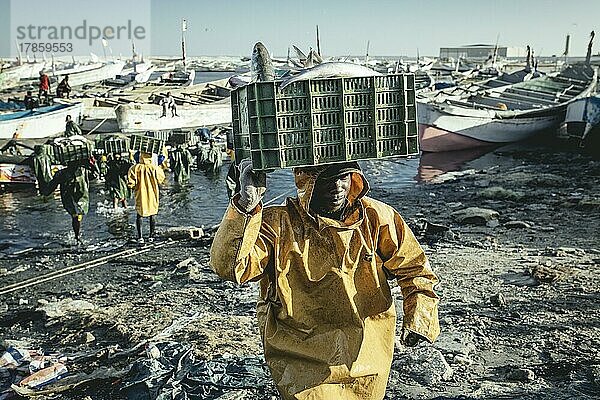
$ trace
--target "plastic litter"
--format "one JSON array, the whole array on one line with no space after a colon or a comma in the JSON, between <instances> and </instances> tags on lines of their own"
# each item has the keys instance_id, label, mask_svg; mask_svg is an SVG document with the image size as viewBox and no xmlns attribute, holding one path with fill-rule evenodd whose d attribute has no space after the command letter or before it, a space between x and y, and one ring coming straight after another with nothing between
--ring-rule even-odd
<instances>
[{"instance_id":1,"label":"plastic litter","mask_svg":"<svg viewBox=\"0 0 600 400\"><path fill-rule=\"evenodd\" d=\"M38 371L24 379L18 384L21 386L26 386L30 388L37 389L57 381L63 377L68 373L67 367L61 363L56 363L56 364Z\"/></svg>"},{"instance_id":2,"label":"plastic litter","mask_svg":"<svg viewBox=\"0 0 600 400\"><path fill-rule=\"evenodd\" d=\"M263 359L250 357L240 358L218 356L211 360L197 359L192 352L191 347L172 342L151 344L146 350L147 358L136 361L123 381L122 390L128 400L213 400L234 391L238 395L242 392L249 398L268 398L276 393Z\"/></svg>"},{"instance_id":3,"label":"plastic litter","mask_svg":"<svg viewBox=\"0 0 600 400\"><path fill-rule=\"evenodd\" d=\"M7 348L5 352L0 359L0 367L13 368L17 367L31 360L31 356L28 350L20 349L12 346Z\"/></svg>"}]
</instances>

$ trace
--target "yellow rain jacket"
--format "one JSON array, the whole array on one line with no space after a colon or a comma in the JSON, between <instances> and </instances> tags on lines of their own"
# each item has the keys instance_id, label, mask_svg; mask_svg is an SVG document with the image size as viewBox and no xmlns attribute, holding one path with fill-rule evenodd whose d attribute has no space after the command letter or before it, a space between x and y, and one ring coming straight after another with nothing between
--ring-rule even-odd
<instances>
[{"instance_id":1,"label":"yellow rain jacket","mask_svg":"<svg viewBox=\"0 0 600 400\"><path fill-rule=\"evenodd\" d=\"M234 204L230 205L216 234L211 250L211 267L223 278L240 283L259 280L261 288L257 308L257 315L264 348L265 358L283 399L319 400L380 399L384 397L393 354L396 323L396 310L387 280L395 278L402 289L404 313L403 328L413 331L433 341L439 335L438 298L432 288L438 281L413 233L393 208L381 202L364 196L368 189L368 183L360 173L353 173L349 197L351 211L343 222L315 215L308 210L316 178L323 168L295 169L298 198L287 200L285 205L264 208L260 205L250 214L241 213Z\"/></svg>"},{"instance_id":2,"label":"yellow rain jacket","mask_svg":"<svg viewBox=\"0 0 600 400\"><path fill-rule=\"evenodd\" d=\"M159 186L165 179L165 175L163 169L153 164L151 155L146 153L141 153L139 163L132 166L128 172L128 186L134 190L135 196L136 211L141 217L146 217L158 214L159 200Z\"/></svg>"}]
</instances>

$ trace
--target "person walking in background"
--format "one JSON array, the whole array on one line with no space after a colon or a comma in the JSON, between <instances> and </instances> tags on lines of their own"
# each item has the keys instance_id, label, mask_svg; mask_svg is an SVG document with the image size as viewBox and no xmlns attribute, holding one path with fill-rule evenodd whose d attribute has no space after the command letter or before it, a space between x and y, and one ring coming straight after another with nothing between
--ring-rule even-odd
<instances>
[{"instance_id":1,"label":"person walking in background","mask_svg":"<svg viewBox=\"0 0 600 400\"><path fill-rule=\"evenodd\" d=\"M191 154L188 149L181 145L177 145L170 153L170 167L173 172L174 181L181 185L189 181L191 170L191 166L193 158Z\"/></svg>"},{"instance_id":2,"label":"person walking in background","mask_svg":"<svg viewBox=\"0 0 600 400\"><path fill-rule=\"evenodd\" d=\"M208 148L201 147L198 153L197 158L197 168L204 171L212 173L217 173L220 169L223 163L222 158L222 152L220 147L216 145L214 139L210 139Z\"/></svg>"},{"instance_id":3,"label":"person walking in background","mask_svg":"<svg viewBox=\"0 0 600 400\"><path fill-rule=\"evenodd\" d=\"M118 209L119 203L123 208L127 208L127 200L130 196L130 189L128 185L128 172L132 165L129 161L125 159L118 153L108 159L106 163L105 186L113 202L113 207Z\"/></svg>"},{"instance_id":4,"label":"person walking in background","mask_svg":"<svg viewBox=\"0 0 600 400\"><path fill-rule=\"evenodd\" d=\"M152 241L155 235L156 217L159 206L159 186L165 179L163 168L153 163L151 154L138 152L135 157L137 163L129 168L128 173L128 186L134 191L136 211L136 225L137 239L140 244L144 242L142 231L142 218L149 217L150 232L149 237Z\"/></svg>"},{"instance_id":5,"label":"person walking in background","mask_svg":"<svg viewBox=\"0 0 600 400\"><path fill-rule=\"evenodd\" d=\"M50 195L59 185L62 205L72 218L72 227L77 243L81 245L81 225L84 215L89 211L89 189L90 171L95 171L95 163L92 159L81 161L72 161L68 163L66 167L56 172L49 184L42 190L40 186L40 192L44 195Z\"/></svg>"}]
</instances>

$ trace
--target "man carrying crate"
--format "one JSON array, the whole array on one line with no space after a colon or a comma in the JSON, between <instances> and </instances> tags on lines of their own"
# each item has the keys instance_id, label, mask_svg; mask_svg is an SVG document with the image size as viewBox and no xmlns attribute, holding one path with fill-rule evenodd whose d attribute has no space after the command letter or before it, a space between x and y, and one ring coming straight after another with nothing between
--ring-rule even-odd
<instances>
[{"instance_id":1,"label":"man carrying crate","mask_svg":"<svg viewBox=\"0 0 600 400\"><path fill-rule=\"evenodd\" d=\"M287 199L285 205L263 208L261 201L266 189L266 175L253 170L250 161L242 161L237 189L223 218L211 248L211 266L222 278L236 282L260 281L261 288L257 308L257 313L266 361L283 399L384 399L393 354L396 324L396 311L388 280L395 278L402 291L404 313L401 339L404 345L412 347L423 341L433 342L439 333L438 298L433 289L438 280L417 240L400 215L390 206L365 196L370 186L356 162L293 169L298 196Z\"/></svg>"},{"instance_id":2,"label":"man carrying crate","mask_svg":"<svg viewBox=\"0 0 600 400\"><path fill-rule=\"evenodd\" d=\"M47 187L40 186L40 190L43 195L50 195L59 185L62 205L72 218L72 227L77 243L82 244L80 234L83 217L89 211L89 190L90 170L93 174L96 171L94 159L87 160L79 160L69 161L66 167L57 172L49 183Z\"/></svg>"},{"instance_id":3,"label":"man carrying crate","mask_svg":"<svg viewBox=\"0 0 600 400\"><path fill-rule=\"evenodd\" d=\"M159 186L165 179L165 175L163 169L152 161L152 154L142 152L138 154L138 163L129 168L128 175L128 186L134 191L135 197L135 202L137 214L136 219L137 242L144 243L142 232L142 217L149 217L150 223L150 240L153 240L155 234L156 216L158 212L159 202Z\"/></svg>"},{"instance_id":4,"label":"man carrying crate","mask_svg":"<svg viewBox=\"0 0 600 400\"><path fill-rule=\"evenodd\" d=\"M127 208L127 200L130 196L130 190L128 186L128 172L131 164L128 160L123 158L121 153L109 154L109 158L106 163L105 186L113 202L113 206L116 210L120 204L123 208Z\"/></svg>"}]
</instances>

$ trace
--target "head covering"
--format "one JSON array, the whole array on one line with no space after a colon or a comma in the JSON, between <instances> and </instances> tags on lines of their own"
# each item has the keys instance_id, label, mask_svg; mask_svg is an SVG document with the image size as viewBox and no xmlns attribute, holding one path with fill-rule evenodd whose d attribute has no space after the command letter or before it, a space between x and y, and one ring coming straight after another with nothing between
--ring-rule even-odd
<instances>
[{"instance_id":1,"label":"head covering","mask_svg":"<svg viewBox=\"0 0 600 400\"><path fill-rule=\"evenodd\" d=\"M348 163L340 163L325 165L326 168L318 174L318 180L328 180L344 176L350 173L358 173L363 174L357 162L350 162Z\"/></svg>"},{"instance_id":2,"label":"head covering","mask_svg":"<svg viewBox=\"0 0 600 400\"><path fill-rule=\"evenodd\" d=\"M328 164L312 167L300 167L294 169L294 175L299 205L308 215L311 215L310 208L310 204L315 185L318 179L332 179L350 173L351 175L351 187L348 195L348 199L350 210L355 210L354 206L358 200L365 196L369 189L369 185L361 170L357 162L350 162L348 163ZM351 223L360 218L360 211L356 216L347 222Z\"/></svg>"}]
</instances>

